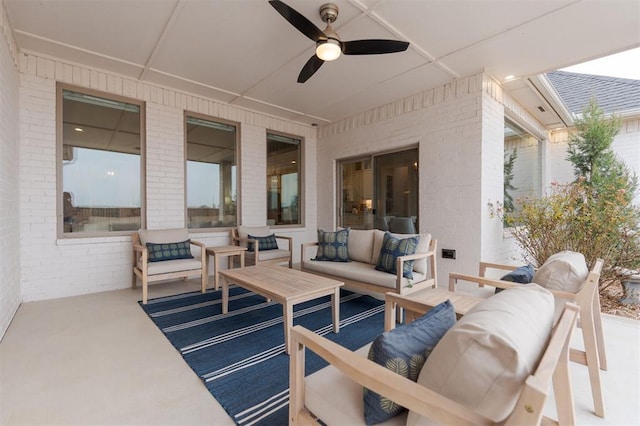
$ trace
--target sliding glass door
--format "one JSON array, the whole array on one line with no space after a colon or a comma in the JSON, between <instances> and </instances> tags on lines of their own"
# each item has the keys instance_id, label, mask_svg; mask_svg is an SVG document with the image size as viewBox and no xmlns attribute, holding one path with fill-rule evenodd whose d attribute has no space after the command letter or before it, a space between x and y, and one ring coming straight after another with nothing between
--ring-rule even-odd
<instances>
[{"instance_id":1,"label":"sliding glass door","mask_svg":"<svg viewBox=\"0 0 640 426\"><path fill-rule=\"evenodd\" d=\"M409 232L413 229L418 230L418 147L396 152L370 155L365 157L343 160L338 163L339 188L338 195L339 214L337 225L354 229L380 229L401 232ZM398 229L390 229L391 221ZM401 229L399 224L405 222Z\"/></svg>"}]
</instances>

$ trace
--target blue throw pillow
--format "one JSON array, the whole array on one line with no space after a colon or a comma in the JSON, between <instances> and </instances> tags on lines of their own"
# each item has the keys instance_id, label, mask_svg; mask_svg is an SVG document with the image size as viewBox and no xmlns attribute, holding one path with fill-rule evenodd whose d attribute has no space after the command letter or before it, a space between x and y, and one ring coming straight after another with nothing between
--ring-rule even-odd
<instances>
[{"instance_id":1,"label":"blue throw pillow","mask_svg":"<svg viewBox=\"0 0 640 426\"><path fill-rule=\"evenodd\" d=\"M248 238L253 240L257 240L258 246L259 251L264 251L269 250L278 249L278 245L274 234L270 234L272 235L261 237L253 236L248 234ZM248 242L248 251L253 252L254 250L254 242Z\"/></svg>"},{"instance_id":2,"label":"blue throw pillow","mask_svg":"<svg viewBox=\"0 0 640 426\"><path fill-rule=\"evenodd\" d=\"M318 240L318 247L316 257L312 260L321 261L350 262L348 254L348 239L350 228L346 228L335 232L326 232L319 229L317 230Z\"/></svg>"},{"instance_id":3,"label":"blue throw pillow","mask_svg":"<svg viewBox=\"0 0 640 426\"><path fill-rule=\"evenodd\" d=\"M412 237L405 239L399 239L394 237L387 231L384 236L382 247L378 259L375 269L393 274L397 274L396 265L396 261L398 257L414 254L419 242L419 237ZM409 279L413 278L413 260L404 262L403 267L403 276Z\"/></svg>"},{"instance_id":4,"label":"blue throw pillow","mask_svg":"<svg viewBox=\"0 0 640 426\"><path fill-rule=\"evenodd\" d=\"M456 322L455 310L451 302L447 300L431 309L424 315L413 322L405 325L401 325L394 329L378 336L371 345L368 356L369 359L413 381L417 380L425 361L433 349L442 337ZM383 422L400 413L404 408L392 401L364 387L364 417L367 425Z\"/></svg>"},{"instance_id":5,"label":"blue throw pillow","mask_svg":"<svg viewBox=\"0 0 640 426\"><path fill-rule=\"evenodd\" d=\"M190 249L190 240L186 240L182 242L168 243L146 243L148 251L148 261L152 262L181 259L189 259L193 258Z\"/></svg>"},{"instance_id":6,"label":"blue throw pillow","mask_svg":"<svg viewBox=\"0 0 640 426\"><path fill-rule=\"evenodd\" d=\"M534 269L532 265L526 265L520 267L505 275L500 278L501 280L518 283L525 284L531 283L533 279L534 273ZM499 288L495 288L495 295L505 289Z\"/></svg>"}]
</instances>

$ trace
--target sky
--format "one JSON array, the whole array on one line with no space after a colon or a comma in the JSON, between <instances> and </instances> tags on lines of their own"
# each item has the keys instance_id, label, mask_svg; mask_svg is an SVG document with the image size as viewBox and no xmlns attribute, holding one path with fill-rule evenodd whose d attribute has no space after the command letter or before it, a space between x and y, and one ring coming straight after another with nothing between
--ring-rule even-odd
<instances>
[{"instance_id":1,"label":"sky","mask_svg":"<svg viewBox=\"0 0 640 426\"><path fill-rule=\"evenodd\" d=\"M562 71L609 76L614 77L640 80L640 48L636 48L628 51L622 52L602 58L576 65L562 69Z\"/></svg>"}]
</instances>

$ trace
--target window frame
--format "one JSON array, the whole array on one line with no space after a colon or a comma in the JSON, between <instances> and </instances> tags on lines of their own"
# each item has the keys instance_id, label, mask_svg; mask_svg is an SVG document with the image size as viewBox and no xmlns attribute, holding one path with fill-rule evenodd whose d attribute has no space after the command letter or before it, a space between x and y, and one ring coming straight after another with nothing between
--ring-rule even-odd
<instances>
[{"instance_id":1,"label":"window frame","mask_svg":"<svg viewBox=\"0 0 640 426\"><path fill-rule=\"evenodd\" d=\"M241 184L240 149L241 145L240 143L241 139L240 135L241 129L240 123L233 121L187 110L183 110L183 140L184 146L183 150L184 156L184 221L185 227L191 233L209 233L214 232L227 231L238 226L240 222L241 212ZM235 127L235 152L236 174L236 218L234 226L209 227L205 228L189 228L188 203L187 197L188 193L187 165L188 159L187 122L188 117L214 122Z\"/></svg>"},{"instance_id":2,"label":"window frame","mask_svg":"<svg viewBox=\"0 0 640 426\"><path fill-rule=\"evenodd\" d=\"M285 228L305 228L306 219L306 213L305 168L305 149L306 145L305 138L302 136L274 130L267 128L265 132L265 216L265 223L267 223L268 217L268 199L269 195L268 162L268 138L270 134L300 141L299 147L298 166L298 171L299 175L298 182L299 187L298 200L298 211L299 223L293 224L281 224L269 225L270 228L282 229Z\"/></svg>"},{"instance_id":3,"label":"window frame","mask_svg":"<svg viewBox=\"0 0 640 426\"><path fill-rule=\"evenodd\" d=\"M63 92L66 90L119 102L133 104L139 106L140 125L140 228L146 228L146 213L147 209L146 188L146 102L141 100L101 91L81 86L73 85L57 81L56 86L56 211L56 231L58 239L71 239L105 237L130 236L134 231L127 230L123 231L73 232L64 232L63 173L64 118L63 113Z\"/></svg>"}]
</instances>

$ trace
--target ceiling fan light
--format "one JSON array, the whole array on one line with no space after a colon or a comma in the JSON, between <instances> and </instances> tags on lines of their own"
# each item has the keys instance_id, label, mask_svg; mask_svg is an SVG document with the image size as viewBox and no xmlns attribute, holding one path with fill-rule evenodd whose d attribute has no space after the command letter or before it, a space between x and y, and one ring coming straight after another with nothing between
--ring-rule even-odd
<instances>
[{"instance_id":1,"label":"ceiling fan light","mask_svg":"<svg viewBox=\"0 0 640 426\"><path fill-rule=\"evenodd\" d=\"M331 61L335 60L339 58L341 54L341 49L340 45L338 41L330 38L326 41L317 44L316 51L317 56L324 61Z\"/></svg>"}]
</instances>

